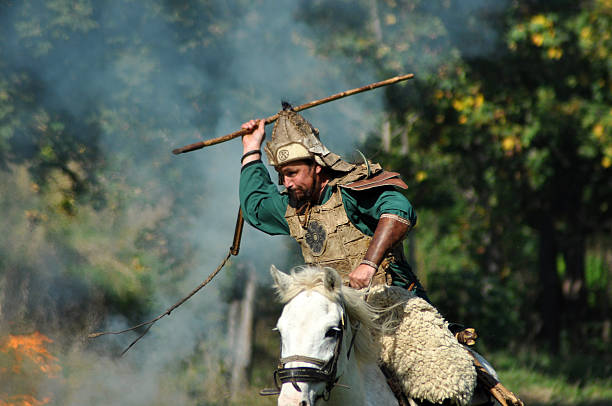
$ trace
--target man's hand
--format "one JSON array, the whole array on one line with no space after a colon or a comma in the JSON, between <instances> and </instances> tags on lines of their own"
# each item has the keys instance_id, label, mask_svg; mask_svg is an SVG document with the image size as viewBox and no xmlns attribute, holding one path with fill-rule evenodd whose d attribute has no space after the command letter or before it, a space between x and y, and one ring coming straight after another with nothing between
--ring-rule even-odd
<instances>
[{"instance_id":1,"label":"man's hand","mask_svg":"<svg viewBox=\"0 0 612 406\"><path fill-rule=\"evenodd\" d=\"M366 288L369 286L370 282L376 271L373 267L363 264L359 264L349 275L349 285L354 288L359 289Z\"/></svg>"},{"instance_id":2,"label":"man's hand","mask_svg":"<svg viewBox=\"0 0 612 406\"><path fill-rule=\"evenodd\" d=\"M265 120L261 119L262 120L251 120L241 125L241 128L246 130L249 132L242 137L243 149L243 154L255 150L260 150L263 141L265 137ZM248 156L243 159L242 166L249 162L257 160L261 158L261 153L259 154L253 154Z\"/></svg>"}]
</instances>

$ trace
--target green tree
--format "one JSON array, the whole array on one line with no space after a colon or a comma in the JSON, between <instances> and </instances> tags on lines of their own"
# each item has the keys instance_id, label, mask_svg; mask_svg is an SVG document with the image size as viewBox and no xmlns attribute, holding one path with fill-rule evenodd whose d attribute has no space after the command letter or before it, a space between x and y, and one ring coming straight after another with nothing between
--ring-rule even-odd
<instances>
[{"instance_id":1,"label":"green tree","mask_svg":"<svg viewBox=\"0 0 612 406\"><path fill-rule=\"evenodd\" d=\"M561 326L575 338L586 335L584 320L596 309L588 309L585 269L589 241L610 231L611 166L610 153L611 132L610 29L612 8L609 1L565 2L520 2L509 4L403 1L362 1L357 12L347 12L340 23L322 17L330 2L303 3L306 19L322 32L320 52L350 54L356 64L373 63L383 75L415 70L417 82L386 91L395 146L379 155L388 166L400 168L412 186L410 196L418 209L431 208L436 212L435 230L421 230L458 238L456 246L467 258L460 277L466 287L480 285L482 302L471 303L472 307L498 305L510 299L523 320L523 332L535 331L554 349L558 349ZM492 299L507 291L515 292L497 303ZM537 302L538 318L529 316ZM487 286L498 287L487 296ZM365 30L350 29L357 25L369 28ZM381 149L374 139L369 145ZM346 28L332 32L332 26Z\"/></svg>"}]
</instances>

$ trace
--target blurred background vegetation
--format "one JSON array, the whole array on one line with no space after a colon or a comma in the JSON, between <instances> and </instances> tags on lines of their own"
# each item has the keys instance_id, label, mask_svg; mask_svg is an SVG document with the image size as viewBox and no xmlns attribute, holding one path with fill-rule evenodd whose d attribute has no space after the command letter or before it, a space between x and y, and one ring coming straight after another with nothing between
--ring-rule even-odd
<instances>
[{"instance_id":1,"label":"blurred background vegetation","mask_svg":"<svg viewBox=\"0 0 612 406\"><path fill-rule=\"evenodd\" d=\"M481 338L477 349L492 360L506 385L532 405L612 405L611 297L612 287L612 1L476 0L324 0L287 2L234 0L226 1L146 0L0 0L0 393L0 405L165 405L276 404L255 394L269 384L278 352L278 338L271 330L279 313L266 273L271 262L286 269L301 262L295 245L285 238L267 239L250 229L245 233L242 252L212 285L153 328L149 336L123 358L116 356L133 337L84 339L89 331L122 328L155 316L188 292L214 269L230 245L237 206L238 142L174 158L172 148L236 130L243 121L276 113L282 97L298 104L399 74L414 72L415 80L304 113L321 132L327 146L350 157L356 147L387 168L401 172L420 220L405 244L405 250L434 303L449 320L476 327Z\"/></svg>"}]
</instances>

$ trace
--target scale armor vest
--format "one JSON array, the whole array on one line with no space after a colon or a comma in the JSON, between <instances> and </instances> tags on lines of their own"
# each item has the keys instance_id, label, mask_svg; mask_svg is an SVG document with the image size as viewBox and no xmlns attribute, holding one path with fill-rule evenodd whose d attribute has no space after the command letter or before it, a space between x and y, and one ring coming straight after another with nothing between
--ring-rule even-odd
<instances>
[{"instance_id":1,"label":"scale armor vest","mask_svg":"<svg viewBox=\"0 0 612 406\"><path fill-rule=\"evenodd\" d=\"M332 267L338 271L347 285L348 283L348 274L358 266L364 257L372 239L354 226L349 219L344 208L340 186L336 186L330 199L324 204L311 207L307 219L302 214L298 214L295 208L288 206L285 216L289 226L291 236L300 244L305 264ZM385 284L390 285L392 281L391 276L387 271L390 264L399 260L403 260L403 244L398 244L393 250L387 253L373 278L373 285ZM333 183L343 183L342 180ZM307 224L301 225L307 220Z\"/></svg>"}]
</instances>

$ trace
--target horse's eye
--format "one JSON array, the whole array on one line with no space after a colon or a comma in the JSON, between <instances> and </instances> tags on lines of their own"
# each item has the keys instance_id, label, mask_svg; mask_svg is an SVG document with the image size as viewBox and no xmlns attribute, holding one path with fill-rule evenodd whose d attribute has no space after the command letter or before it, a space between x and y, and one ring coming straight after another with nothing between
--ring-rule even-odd
<instances>
[{"instance_id":1,"label":"horse's eye","mask_svg":"<svg viewBox=\"0 0 612 406\"><path fill-rule=\"evenodd\" d=\"M340 333L341 332L340 328L336 327L331 327L333 328L328 329L325 335L326 338L333 338L337 337Z\"/></svg>"}]
</instances>

